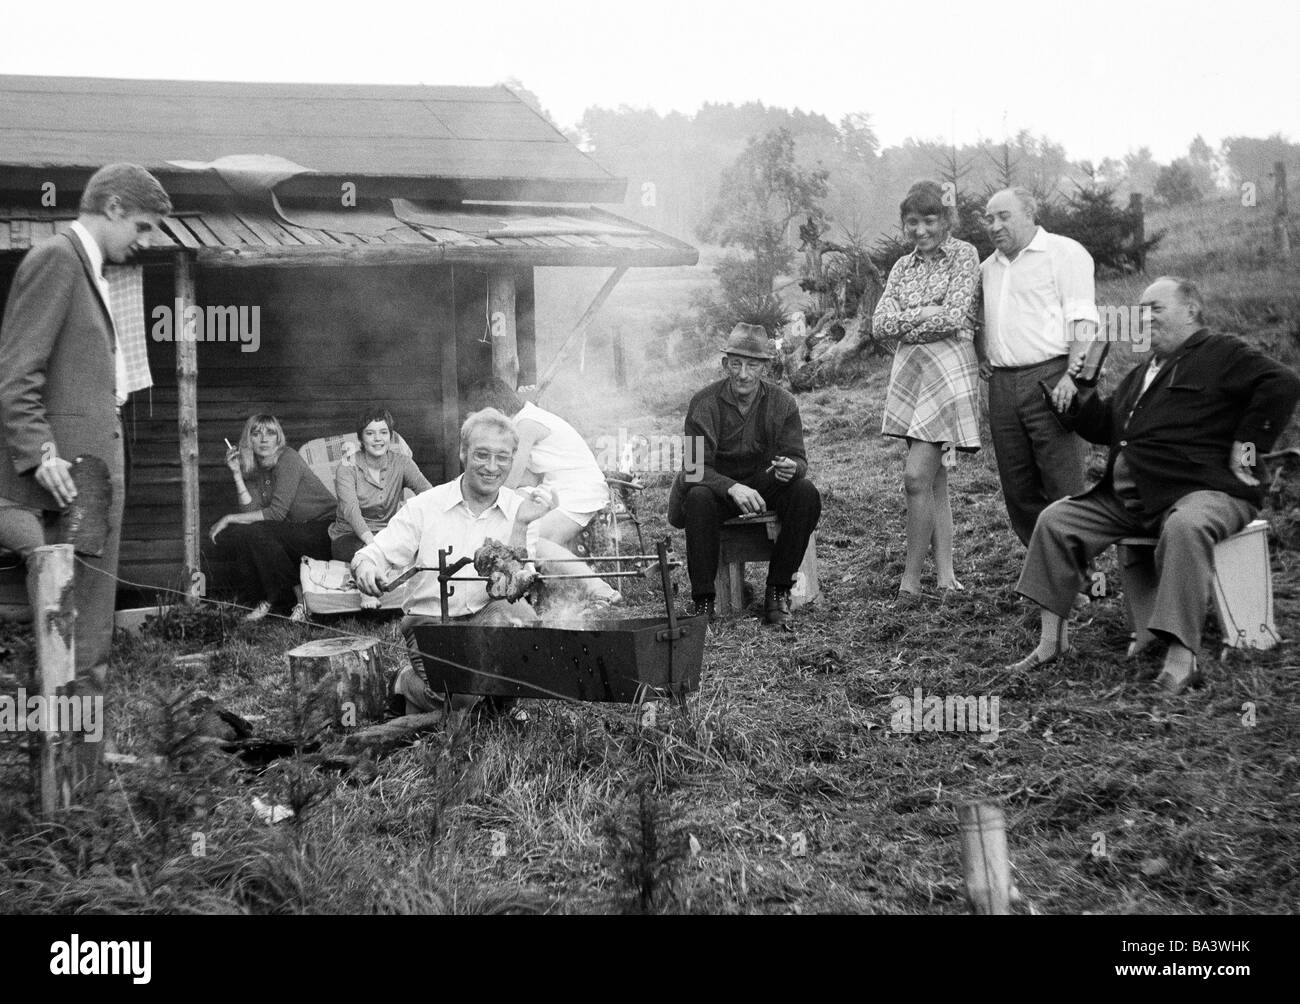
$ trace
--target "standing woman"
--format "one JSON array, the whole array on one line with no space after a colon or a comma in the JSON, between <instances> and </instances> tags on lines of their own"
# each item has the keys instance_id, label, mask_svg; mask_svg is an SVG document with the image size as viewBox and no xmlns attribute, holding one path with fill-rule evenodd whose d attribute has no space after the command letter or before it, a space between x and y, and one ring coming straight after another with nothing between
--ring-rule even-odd
<instances>
[{"instance_id":1,"label":"standing woman","mask_svg":"<svg viewBox=\"0 0 1300 1004\"><path fill-rule=\"evenodd\" d=\"M248 418L237 446L227 454L226 462L232 473L241 511L223 516L211 527L210 538L224 558L234 564L240 596L257 604L245 619L256 622L274 610L291 611L291 620L306 620L306 611L298 595L299 563L304 556L328 561L331 552L329 530L337 506L334 498L295 450L288 449L283 429L274 415L260 414Z\"/></svg>"},{"instance_id":2,"label":"standing woman","mask_svg":"<svg viewBox=\"0 0 1300 1004\"><path fill-rule=\"evenodd\" d=\"M900 206L902 228L915 250L896 261L872 318L875 338L898 341L885 407L882 434L906 439L908 445L904 481L907 504L907 557L898 594L920 595L922 569L932 544L939 589L962 589L953 569L953 527L946 472L957 450L972 452L980 447L978 419L978 364L974 344L981 268L976 248L951 236L953 218L941 187L931 180L914 183Z\"/></svg>"}]
</instances>

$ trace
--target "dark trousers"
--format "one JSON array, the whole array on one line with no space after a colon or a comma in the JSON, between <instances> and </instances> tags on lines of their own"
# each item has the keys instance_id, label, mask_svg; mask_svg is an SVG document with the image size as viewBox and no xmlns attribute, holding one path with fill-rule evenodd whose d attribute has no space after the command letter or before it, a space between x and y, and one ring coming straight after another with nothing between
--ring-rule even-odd
<instances>
[{"instance_id":1,"label":"dark trousers","mask_svg":"<svg viewBox=\"0 0 1300 1004\"><path fill-rule=\"evenodd\" d=\"M217 538L222 557L234 565L236 586L241 597L252 602L267 600L275 607L292 606L296 599L294 589L299 581L299 567L303 556L326 561L332 556L328 528L334 517L326 516L312 522L266 521L244 524L229 524Z\"/></svg>"},{"instance_id":2,"label":"dark trousers","mask_svg":"<svg viewBox=\"0 0 1300 1004\"><path fill-rule=\"evenodd\" d=\"M97 692L103 692L113 633L119 555L124 507L125 488L123 456L120 449L104 459L109 469L112 495L108 515L108 530L102 556L77 555L75 569L75 598L77 615L74 636L77 679L91 681ZM5 499L0 501L0 544L28 558L34 548L57 540L56 514L22 506ZM34 600L34 579L29 571L28 594ZM120 443L120 427L116 439Z\"/></svg>"},{"instance_id":3,"label":"dark trousers","mask_svg":"<svg viewBox=\"0 0 1300 1004\"><path fill-rule=\"evenodd\" d=\"M1167 640L1176 640L1194 652L1200 644L1212 584L1214 545L1242 529L1258 512L1247 500L1208 490L1191 492L1161 514L1149 516L1128 511L1110 490L1093 491L1082 497L1058 501L1046 509L1034 530L1017 590L1046 609L1068 619L1074 598L1084 583L1087 564L1110 545L1127 536L1158 535L1155 557L1158 583L1151 619L1144 627Z\"/></svg>"},{"instance_id":4,"label":"dark trousers","mask_svg":"<svg viewBox=\"0 0 1300 1004\"><path fill-rule=\"evenodd\" d=\"M347 532L342 537L331 539L331 553L334 560L350 562L357 552L366 546L355 533Z\"/></svg>"},{"instance_id":5,"label":"dark trousers","mask_svg":"<svg viewBox=\"0 0 1300 1004\"><path fill-rule=\"evenodd\" d=\"M767 585L789 589L801 563L811 535L818 523L821 512L821 497L814 485L805 477L782 484L771 474L762 473L744 482L762 495L768 510L775 512L781 523L781 530L774 544L768 570ZM708 486L698 484L688 487L684 502L688 570L693 597L713 595L719 561L720 531L723 521L741 514L731 497L719 498Z\"/></svg>"},{"instance_id":6,"label":"dark trousers","mask_svg":"<svg viewBox=\"0 0 1300 1004\"><path fill-rule=\"evenodd\" d=\"M1028 544L1039 515L1051 502L1084 492L1085 442L1061 427L1038 387L1040 379L1053 388L1067 369L1068 358L1062 357L1020 369L995 369L989 383L989 419L1003 496L1012 528L1023 544Z\"/></svg>"}]
</instances>

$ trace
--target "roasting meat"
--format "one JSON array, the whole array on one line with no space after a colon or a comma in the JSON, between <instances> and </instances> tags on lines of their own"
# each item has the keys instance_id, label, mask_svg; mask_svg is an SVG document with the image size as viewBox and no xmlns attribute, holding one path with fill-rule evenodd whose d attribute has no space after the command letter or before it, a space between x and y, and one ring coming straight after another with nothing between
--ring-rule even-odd
<instances>
[{"instance_id":1,"label":"roasting meat","mask_svg":"<svg viewBox=\"0 0 1300 1004\"><path fill-rule=\"evenodd\" d=\"M490 597L513 602L524 596L539 578L538 573L532 568L526 550L510 547L489 537L475 552L473 562L478 575L488 578L487 589Z\"/></svg>"}]
</instances>

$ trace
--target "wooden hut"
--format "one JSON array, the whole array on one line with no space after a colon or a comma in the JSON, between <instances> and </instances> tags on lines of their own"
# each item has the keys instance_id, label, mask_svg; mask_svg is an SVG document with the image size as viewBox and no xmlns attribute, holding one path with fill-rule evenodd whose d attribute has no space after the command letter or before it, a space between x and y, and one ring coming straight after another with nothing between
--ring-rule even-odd
<instances>
[{"instance_id":1,"label":"wooden hut","mask_svg":"<svg viewBox=\"0 0 1300 1004\"><path fill-rule=\"evenodd\" d=\"M369 86L195 82L0 76L0 307L22 255L33 243L67 229L88 176L102 164L132 160L157 174L176 205L151 249L140 256L152 389L135 393L123 412L131 459L120 576L144 587L184 588L198 569L218 588L224 571L211 565L206 528L233 503L223 439L236 437L247 414L267 410L280 417L292 445L351 429L358 409L374 401L390 407L420 466L434 483L458 474L459 395L467 385L493 371L521 387L536 382L534 268L602 265L612 270L594 309L629 267L694 265L698 253L686 243L591 206L622 201L626 186L587 157L533 109L504 87ZM239 307L257 308L257 339L208 329L193 340L159 326L167 311L194 307L236 321ZM9 572L0 602L21 600L21 579Z\"/></svg>"}]
</instances>

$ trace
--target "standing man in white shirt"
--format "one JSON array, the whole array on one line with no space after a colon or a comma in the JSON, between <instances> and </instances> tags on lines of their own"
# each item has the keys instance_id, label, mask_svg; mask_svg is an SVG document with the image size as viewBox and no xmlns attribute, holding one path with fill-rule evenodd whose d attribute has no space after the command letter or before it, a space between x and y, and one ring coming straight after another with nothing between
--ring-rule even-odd
<instances>
[{"instance_id":1,"label":"standing man in white shirt","mask_svg":"<svg viewBox=\"0 0 1300 1004\"><path fill-rule=\"evenodd\" d=\"M1097 329L1093 261L1084 247L1070 238L1049 233L1036 223L1037 200L1023 188L1010 188L994 194L986 205L985 224L997 250L981 264L984 329L976 344L981 360L981 376L989 382L989 418L1003 494L1012 528L1023 543L1028 543L1039 514L1052 502L1084 491L1084 441L1061 426L1042 395L1040 381L1053 388L1053 405L1062 413L1073 403L1078 389L1066 371L1073 359L1083 356Z\"/></svg>"}]
</instances>

